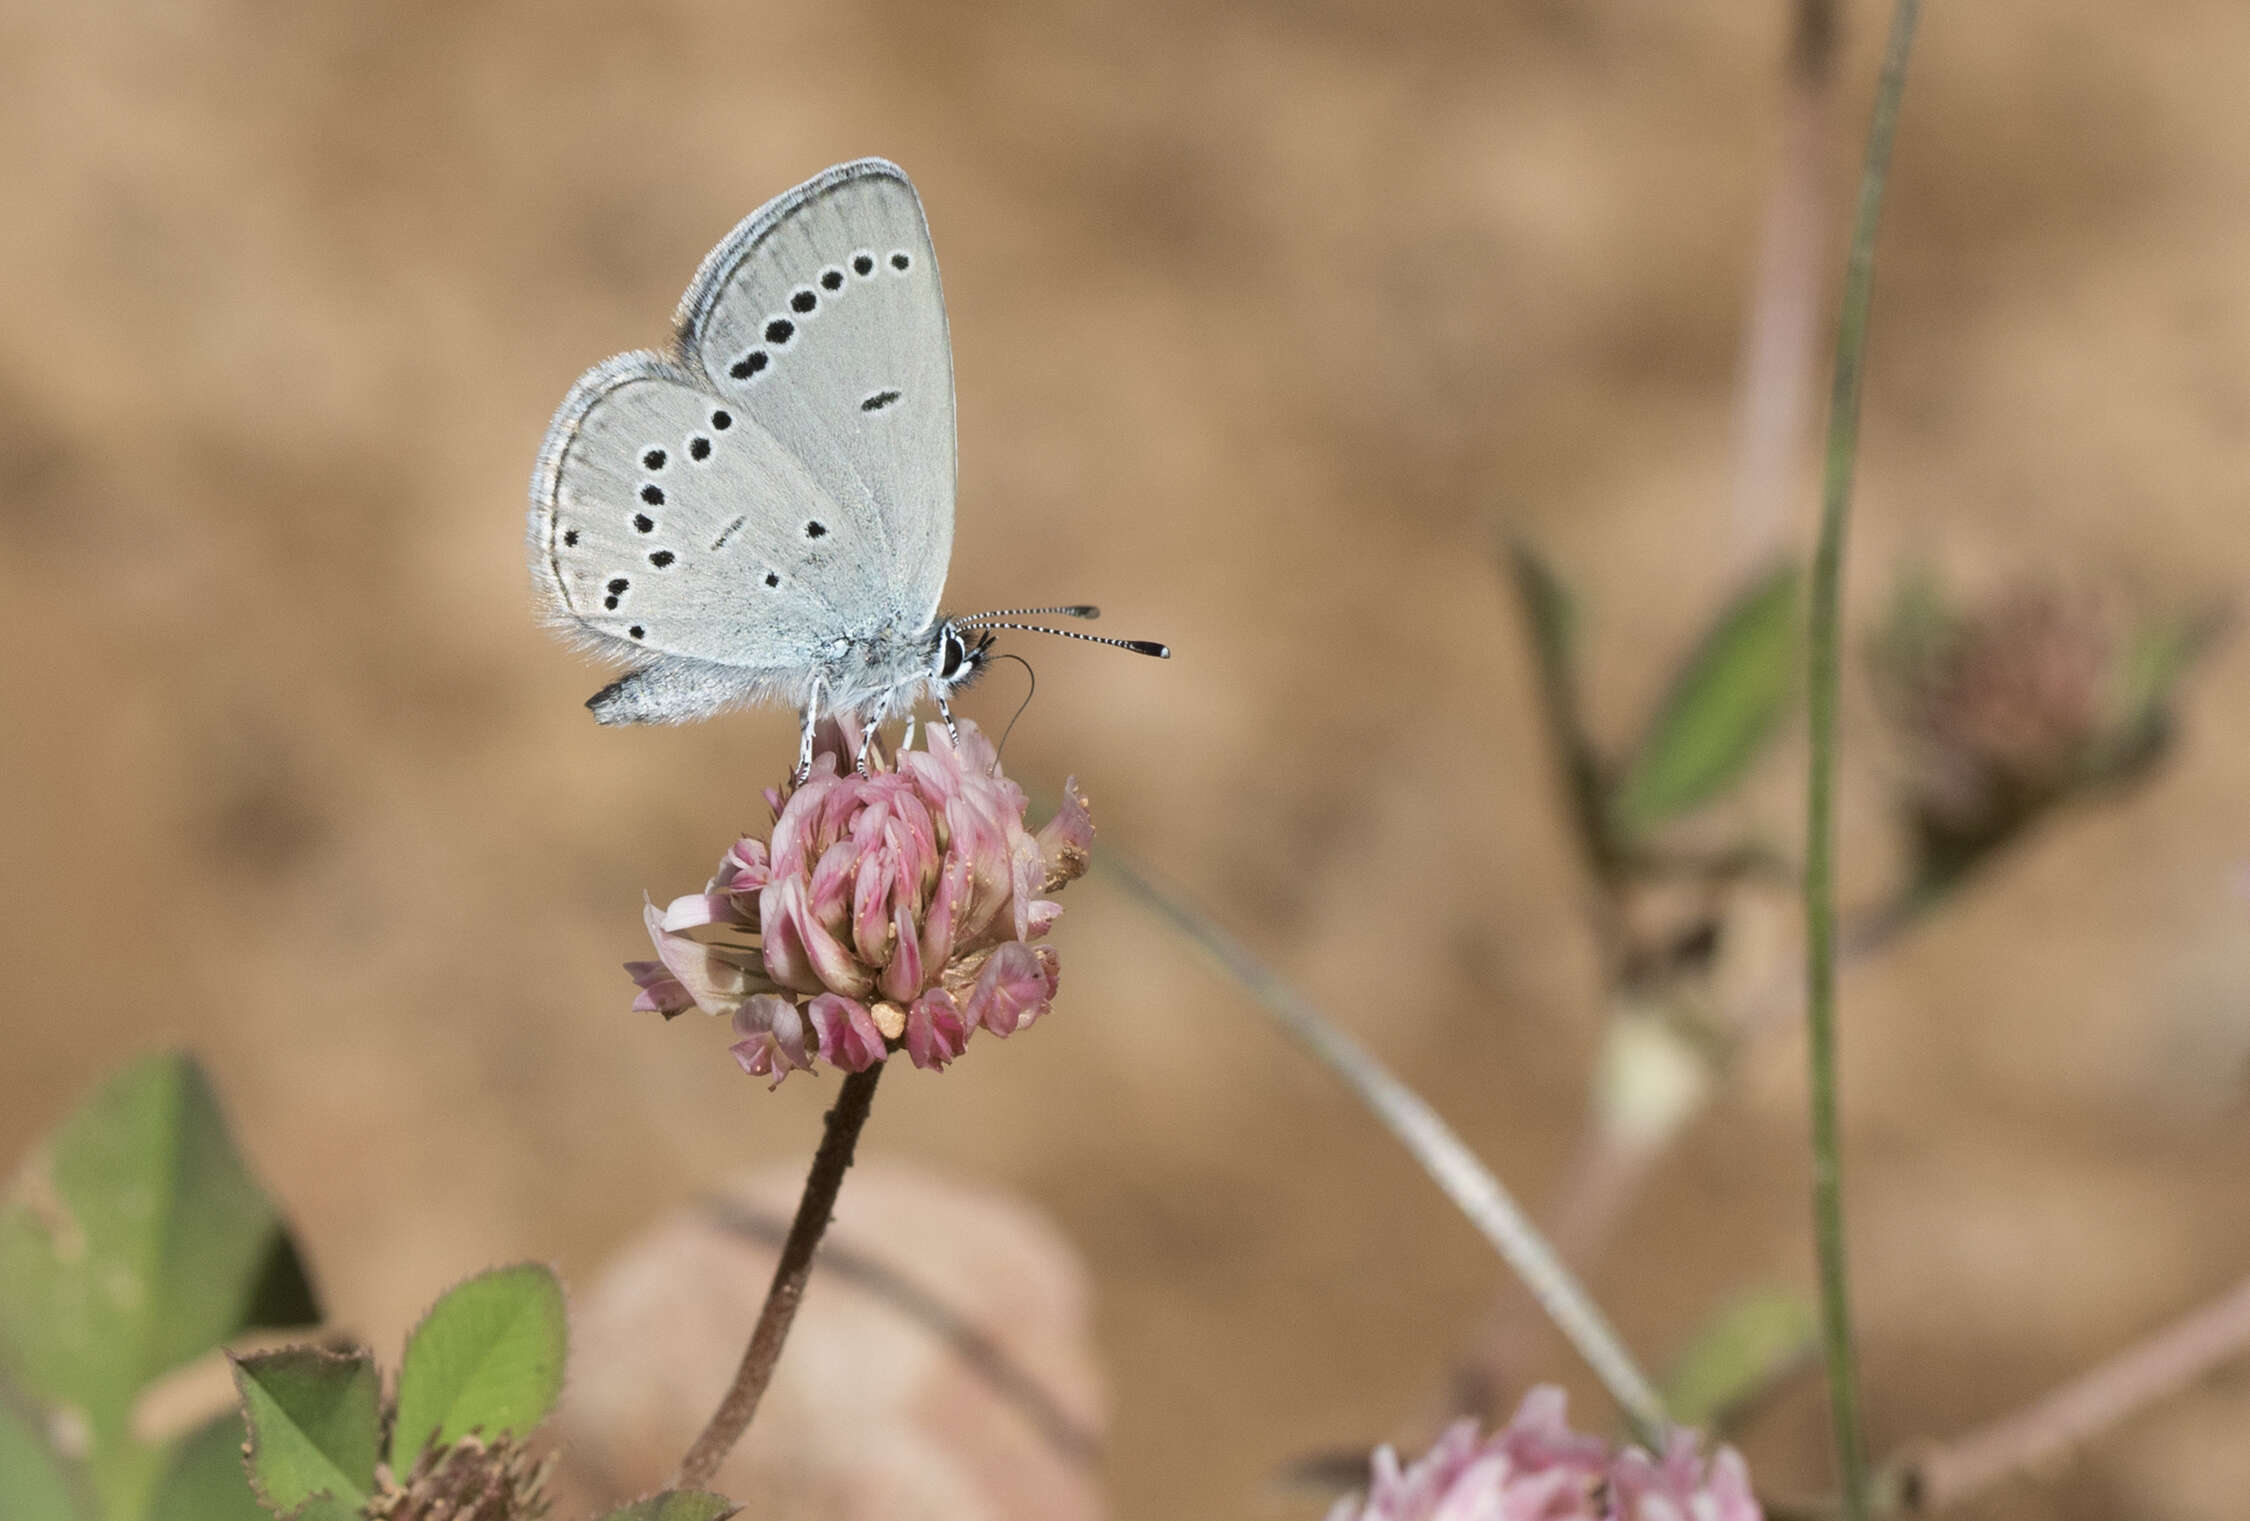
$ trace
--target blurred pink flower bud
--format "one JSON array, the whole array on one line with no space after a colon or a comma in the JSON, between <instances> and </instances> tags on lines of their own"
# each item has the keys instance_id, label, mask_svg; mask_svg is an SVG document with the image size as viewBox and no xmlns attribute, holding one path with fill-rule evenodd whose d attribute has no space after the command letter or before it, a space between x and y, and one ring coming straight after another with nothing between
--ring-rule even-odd
<instances>
[{"instance_id":1,"label":"blurred pink flower bud","mask_svg":"<svg viewBox=\"0 0 2250 1521\"><path fill-rule=\"evenodd\" d=\"M1564 1393L1551 1385L1531 1390L1507 1427L1480 1441L1473 1421L1456 1423L1416 1463L1403 1467L1388 1446L1375 1453L1368 1491L1337 1503L1328 1521L1763 1521L1739 1456L1724 1447L1706 1467L1693 1432L1675 1431L1661 1463L1636 1447L1613 1452L1603 1439L1575 1432L1567 1425Z\"/></svg>"},{"instance_id":2,"label":"blurred pink flower bud","mask_svg":"<svg viewBox=\"0 0 2250 1521\"><path fill-rule=\"evenodd\" d=\"M2132 614L2113 599L2030 582L1976 604L1956 607L1927 573L1902 578L1890 615L1869 646L1877 692L1911 748L1904 796L1925 890L1946 887L2062 805L2140 780L2166 756L2176 739L2178 685L2228 628L2224 607L2184 616Z\"/></svg>"},{"instance_id":3,"label":"blurred pink flower bud","mask_svg":"<svg viewBox=\"0 0 2250 1521\"><path fill-rule=\"evenodd\" d=\"M1001 772L993 746L967 721L957 741L941 729L930 729L928 745L864 776L852 769L842 727L823 725L811 776L793 790L766 793L776 815L769 840L741 839L728 849L707 889L645 912L658 960L627 965L641 991L633 1006L671 1016L691 1007L734 1018L738 1040L732 1049L745 1070L778 1082L791 1071L809 1068L811 1051L844 1070L862 1070L902 1047L917 1065L939 1069L958 1058L978 1026L1004 1036L1028 1027L1050 1007L1060 974L1054 951L1026 943L1044 935L1062 911L1050 896L1085 871L1094 827L1084 799L1070 781L1061 810L1035 834L1025 828L1025 794Z\"/></svg>"}]
</instances>

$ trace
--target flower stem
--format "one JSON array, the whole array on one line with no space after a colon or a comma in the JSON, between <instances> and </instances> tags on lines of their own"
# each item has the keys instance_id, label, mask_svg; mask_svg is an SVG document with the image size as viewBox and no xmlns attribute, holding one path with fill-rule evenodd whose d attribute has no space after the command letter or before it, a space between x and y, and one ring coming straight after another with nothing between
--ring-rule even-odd
<instances>
[{"instance_id":1,"label":"flower stem","mask_svg":"<svg viewBox=\"0 0 2250 1521\"><path fill-rule=\"evenodd\" d=\"M2004 1478L2048 1464L2159 1399L2174 1394L2250 1349L2250 1279L2244 1279L2219 1296L2007 1417L1913 1457L1905 1464L1904 1501L1911 1513L1936 1512L1979 1493Z\"/></svg>"},{"instance_id":2,"label":"flower stem","mask_svg":"<svg viewBox=\"0 0 2250 1521\"><path fill-rule=\"evenodd\" d=\"M851 1164L857 1139L866 1121L883 1064L846 1075L835 1105L828 1111L824 1136L812 1163L796 1213L783 1245L767 1297L733 1380L713 1416L685 1455L669 1487L682 1490L703 1488L748 1427L773 1374L804 1291L818 1244L828 1225L845 1174Z\"/></svg>"},{"instance_id":3,"label":"flower stem","mask_svg":"<svg viewBox=\"0 0 2250 1521\"><path fill-rule=\"evenodd\" d=\"M1661 1452L1665 1417L1661 1400L1596 1304L1495 1175L1423 1099L1212 920L1109 849L1099 863L1161 917L1204 948L1271 1013L1283 1031L1325 1064L1395 1137L1520 1277L1535 1299L1600 1380L1644 1443Z\"/></svg>"},{"instance_id":4,"label":"flower stem","mask_svg":"<svg viewBox=\"0 0 2250 1521\"><path fill-rule=\"evenodd\" d=\"M1841 597L1845 543L1857 443L1873 277L1874 242L1919 0L1896 0L1873 110L1843 293L1826 448L1821 521L1814 561L1809 632L1808 707L1811 743L1804 892L1807 923L1807 1008L1813 1171L1813 1206L1827 1375L1845 1521L1866 1521L1869 1499L1849 1303L1837 1098L1834 816Z\"/></svg>"},{"instance_id":5,"label":"flower stem","mask_svg":"<svg viewBox=\"0 0 2250 1521\"><path fill-rule=\"evenodd\" d=\"M1748 320L1745 326L1736 426L1734 535L1736 559L1745 572L1765 565L1785 541L1795 469L1806 433L1819 351L1827 188L1825 167L1837 67L1840 0L1789 0L1792 18L1780 135L1780 167L1769 194Z\"/></svg>"}]
</instances>

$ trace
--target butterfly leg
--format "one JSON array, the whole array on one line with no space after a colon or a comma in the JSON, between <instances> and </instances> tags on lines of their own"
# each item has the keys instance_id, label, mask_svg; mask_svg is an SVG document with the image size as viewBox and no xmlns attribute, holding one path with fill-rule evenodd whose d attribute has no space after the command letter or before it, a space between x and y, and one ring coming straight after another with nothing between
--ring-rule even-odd
<instances>
[{"instance_id":1,"label":"butterfly leg","mask_svg":"<svg viewBox=\"0 0 2250 1521\"><path fill-rule=\"evenodd\" d=\"M865 776L870 772L870 753L880 728L880 719L870 719L865 726L856 759L856 769L860 775Z\"/></svg>"},{"instance_id":2,"label":"butterfly leg","mask_svg":"<svg viewBox=\"0 0 2250 1521\"><path fill-rule=\"evenodd\" d=\"M815 733L820 711L822 686L816 681L803 713L799 755L793 778L794 784L801 785L808 779L812 767Z\"/></svg>"},{"instance_id":3,"label":"butterfly leg","mask_svg":"<svg viewBox=\"0 0 2250 1521\"><path fill-rule=\"evenodd\" d=\"M935 695L935 701L951 738L958 742L958 731L946 698L942 695Z\"/></svg>"}]
</instances>

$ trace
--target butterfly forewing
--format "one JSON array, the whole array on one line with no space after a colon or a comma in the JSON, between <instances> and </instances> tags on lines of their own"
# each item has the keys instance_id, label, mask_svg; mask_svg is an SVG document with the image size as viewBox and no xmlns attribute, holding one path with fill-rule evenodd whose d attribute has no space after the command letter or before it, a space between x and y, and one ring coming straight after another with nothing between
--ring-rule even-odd
<instances>
[{"instance_id":1,"label":"butterfly forewing","mask_svg":"<svg viewBox=\"0 0 2250 1521\"><path fill-rule=\"evenodd\" d=\"M801 669L819 646L850 625L849 611L885 596L881 561L852 554L847 546L880 532L873 520L836 502L793 453L690 375L656 355L622 355L585 376L555 421L542 467L544 510L534 513L534 560L560 612L589 636L634 650L685 656L755 671Z\"/></svg>"},{"instance_id":2,"label":"butterfly forewing","mask_svg":"<svg viewBox=\"0 0 2250 1521\"><path fill-rule=\"evenodd\" d=\"M901 170L870 158L840 166L777 199L740 225L708 258L683 301L679 317L681 362L791 453L840 507L870 523L876 542L835 546L879 568L885 614L917 630L934 620L951 550L955 487L955 419L950 347L937 267L919 198Z\"/></svg>"}]
</instances>

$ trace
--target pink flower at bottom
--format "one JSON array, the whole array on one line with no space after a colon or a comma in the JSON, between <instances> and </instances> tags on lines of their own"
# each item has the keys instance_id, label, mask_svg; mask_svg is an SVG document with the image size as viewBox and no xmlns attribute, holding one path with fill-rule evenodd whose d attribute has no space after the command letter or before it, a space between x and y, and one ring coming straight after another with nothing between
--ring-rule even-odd
<instances>
[{"instance_id":1,"label":"pink flower at bottom","mask_svg":"<svg viewBox=\"0 0 2250 1521\"><path fill-rule=\"evenodd\" d=\"M1454 1424L1419 1460L1403 1467L1389 1446L1375 1452L1368 1491L1337 1503L1327 1521L1763 1521L1741 1459L1731 1448L1722 1448L1706 1466L1692 1432L1674 1431L1661 1463L1634 1446L1615 1451L1603 1440L1568 1428L1563 1391L1543 1385L1531 1391L1507 1426L1480 1441L1474 1421Z\"/></svg>"}]
</instances>

